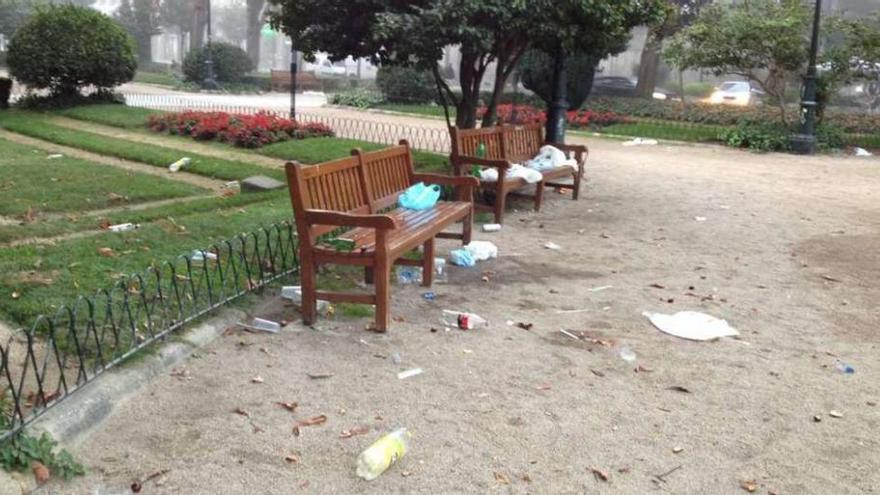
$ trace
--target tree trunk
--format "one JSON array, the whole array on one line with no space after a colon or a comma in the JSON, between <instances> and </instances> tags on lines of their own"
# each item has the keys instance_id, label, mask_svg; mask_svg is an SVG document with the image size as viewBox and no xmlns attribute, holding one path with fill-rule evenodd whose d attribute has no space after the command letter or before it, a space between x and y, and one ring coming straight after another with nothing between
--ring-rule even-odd
<instances>
[{"instance_id":1,"label":"tree trunk","mask_svg":"<svg viewBox=\"0 0 880 495\"><path fill-rule=\"evenodd\" d=\"M497 106L502 96L506 82L505 67L503 63L503 57L499 55L496 65L495 81L491 98L487 105L487 109L482 120L482 127L489 127L497 124Z\"/></svg>"},{"instance_id":2,"label":"tree trunk","mask_svg":"<svg viewBox=\"0 0 880 495\"><path fill-rule=\"evenodd\" d=\"M204 44L205 36L205 32L207 24L206 6L207 2L204 0L193 0L194 7L193 24L191 32L191 37L190 50L199 50Z\"/></svg>"},{"instance_id":3,"label":"tree trunk","mask_svg":"<svg viewBox=\"0 0 880 495\"><path fill-rule=\"evenodd\" d=\"M258 69L260 60L260 51L262 23L263 19L261 15L265 4L265 0L247 0L247 32L246 43L247 53L255 68Z\"/></svg>"},{"instance_id":4,"label":"tree trunk","mask_svg":"<svg viewBox=\"0 0 880 495\"><path fill-rule=\"evenodd\" d=\"M660 60L660 48L662 44L662 37L653 33L649 33L641 53L636 95L643 98L652 98L656 87L657 72Z\"/></svg>"},{"instance_id":5,"label":"tree trunk","mask_svg":"<svg viewBox=\"0 0 880 495\"><path fill-rule=\"evenodd\" d=\"M545 131L545 138L548 142L564 144L566 117L566 112L568 108L567 95L566 52L560 43L553 56L554 60L553 67L553 81L551 102L548 106L547 119Z\"/></svg>"},{"instance_id":6,"label":"tree trunk","mask_svg":"<svg viewBox=\"0 0 880 495\"><path fill-rule=\"evenodd\" d=\"M476 113L479 96L479 90L482 78L482 74L476 67L479 58L477 54L466 50L462 50L460 69L461 98L456 106L456 126L461 129L467 129L476 127Z\"/></svg>"}]
</instances>

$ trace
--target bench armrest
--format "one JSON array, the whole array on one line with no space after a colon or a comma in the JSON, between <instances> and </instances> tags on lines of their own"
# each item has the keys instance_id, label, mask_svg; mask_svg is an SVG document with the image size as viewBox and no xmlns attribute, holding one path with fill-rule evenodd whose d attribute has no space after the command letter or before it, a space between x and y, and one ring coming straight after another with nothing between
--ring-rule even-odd
<instances>
[{"instance_id":1,"label":"bench armrest","mask_svg":"<svg viewBox=\"0 0 880 495\"><path fill-rule=\"evenodd\" d=\"M305 215L306 221L310 224L328 225L350 227L360 227L380 229L395 229L399 227L398 223L393 217L386 215L366 214L356 214L344 213L326 210L306 210Z\"/></svg>"},{"instance_id":2,"label":"bench armrest","mask_svg":"<svg viewBox=\"0 0 880 495\"><path fill-rule=\"evenodd\" d=\"M473 165L498 168L502 172L507 168L508 168L512 165L510 161L502 159L490 159L471 156L466 156L460 155L455 157L453 165L457 168L460 167Z\"/></svg>"}]
</instances>

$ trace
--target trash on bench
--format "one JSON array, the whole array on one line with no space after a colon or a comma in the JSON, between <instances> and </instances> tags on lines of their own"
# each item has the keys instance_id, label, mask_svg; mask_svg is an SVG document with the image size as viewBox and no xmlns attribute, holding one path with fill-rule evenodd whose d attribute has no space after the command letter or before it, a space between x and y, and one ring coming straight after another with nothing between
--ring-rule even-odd
<instances>
[{"instance_id":1,"label":"trash on bench","mask_svg":"<svg viewBox=\"0 0 880 495\"><path fill-rule=\"evenodd\" d=\"M484 328L488 326L488 321L478 315L472 313L460 312L448 310L443 310L443 315L442 320L446 325L456 327L463 330L471 330L480 327Z\"/></svg>"},{"instance_id":2,"label":"trash on bench","mask_svg":"<svg viewBox=\"0 0 880 495\"><path fill-rule=\"evenodd\" d=\"M518 164L512 164L507 170L505 176L507 178L522 178L526 183L533 184L537 183L543 180L543 174L537 170ZM482 170L480 173L480 179L489 182L498 182L498 170L494 168L488 168Z\"/></svg>"},{"instance_id":3,"label":"trash on bench","mask_svg":"<svg viewBox=\"0 0 880 495\"><path fill-rule=\"evenodd\" d=\"M703 313L691 311L681 311L672 315L646 311L642 313L656 328L665 333L685 339L700 341L706 341L729 336L736 336L740 334L724 320Z\"/></svg>"},{"instance_id":4,"label":"trash on bench","mask_svg":"<svg viewBox=\"0 0 880 495\"><path fill-rule=\"evenodd\" d=\"M409 450L408 446L411 436L405 428L399 428L381 437L360 454L357 460L357 467L356 472L358 476L368 481L375 479L383 473L392 465L401 459Z\"/></svg>"},{"instance_id":5,"label":"trash on bench","mask_svg":"<svg viewBox=\"0 0 880 495\"><path fill-rule=\"evenodd\" d=\"M185 166L191 164L191 158L187 157L184 157L176 161L168 166L168 170L173 173L178 171Z\"/></svg>"},{"instance_id":6,"label":"trash on bench","mask_svg":"<svg viewBox=\"0 0 880 495\"><path fill-rule=\"evenodd\" d=\"M441 188L437 185L427 185L423 182L419 182L404 190L397 200L400 207L412 210L422 210L434 207L439 199L441 192Z\"/></svg>"}]
</instances>

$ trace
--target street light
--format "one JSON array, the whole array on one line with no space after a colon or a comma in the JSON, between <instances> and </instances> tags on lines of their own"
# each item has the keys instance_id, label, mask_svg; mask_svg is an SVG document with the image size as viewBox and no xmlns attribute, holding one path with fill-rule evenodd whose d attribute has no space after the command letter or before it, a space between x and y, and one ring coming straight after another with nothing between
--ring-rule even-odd
<instances>
[{"instance_id":1,"label":"street light","mask_svg":"<svg viewBox=\"0 0 880 495\"><path fill-rule=\"evenodd\" d=\"M804 81L804 85L801 104L801 117L799 133L793 136L791 140L791 146L793 151L800 154L814 154L816 150L815 130L817 107L817 59L821 11L821 0L816 0L809 58L809 64Z\"/></svg>"},{"instance_id":2,"label":"street light","mask_svg":"<svg viewBox=\"0 0 880 495\"><path fill-rule=\"evenodd\" d=\"M215 89L219 86L215 78L213 64L212 41L211 18L211 0L205 0L206 8L207 41L207 53L205 62L206 76L203 82L204 87L211 89Z\"/></svg>"},{"instance_id":3,"label":"street light","mask_svg":"<svg viewBox=\"0 0 880 495\"><path fill-rule=\"evenodd\" d=\"M297 86L296 82L296 78L298 70L297 57L297 53L292 39L291 37L290 56L290 103L289 118L294 121L296 117L295 96Z\"/></svg>"}]
</instances>

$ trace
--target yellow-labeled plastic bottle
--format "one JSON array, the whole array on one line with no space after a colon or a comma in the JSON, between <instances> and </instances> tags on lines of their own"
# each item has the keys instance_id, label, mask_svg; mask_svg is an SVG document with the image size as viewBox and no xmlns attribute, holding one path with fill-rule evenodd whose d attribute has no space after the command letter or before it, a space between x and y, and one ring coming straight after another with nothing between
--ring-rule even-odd
<instances>
[{"instance_id":1,"label":"yellow-labeled plastic bottle","mask_svg":"<svg viewBox=\"0 0 880 495\"><path fill-rule=\"evenodd\" d=\"M408 449L408 443L411 436L405 428L399 428L381 437L360 454L357 460L357 475L368 481L375 479L407 453Z\"/></svg>"}]
</instances>

